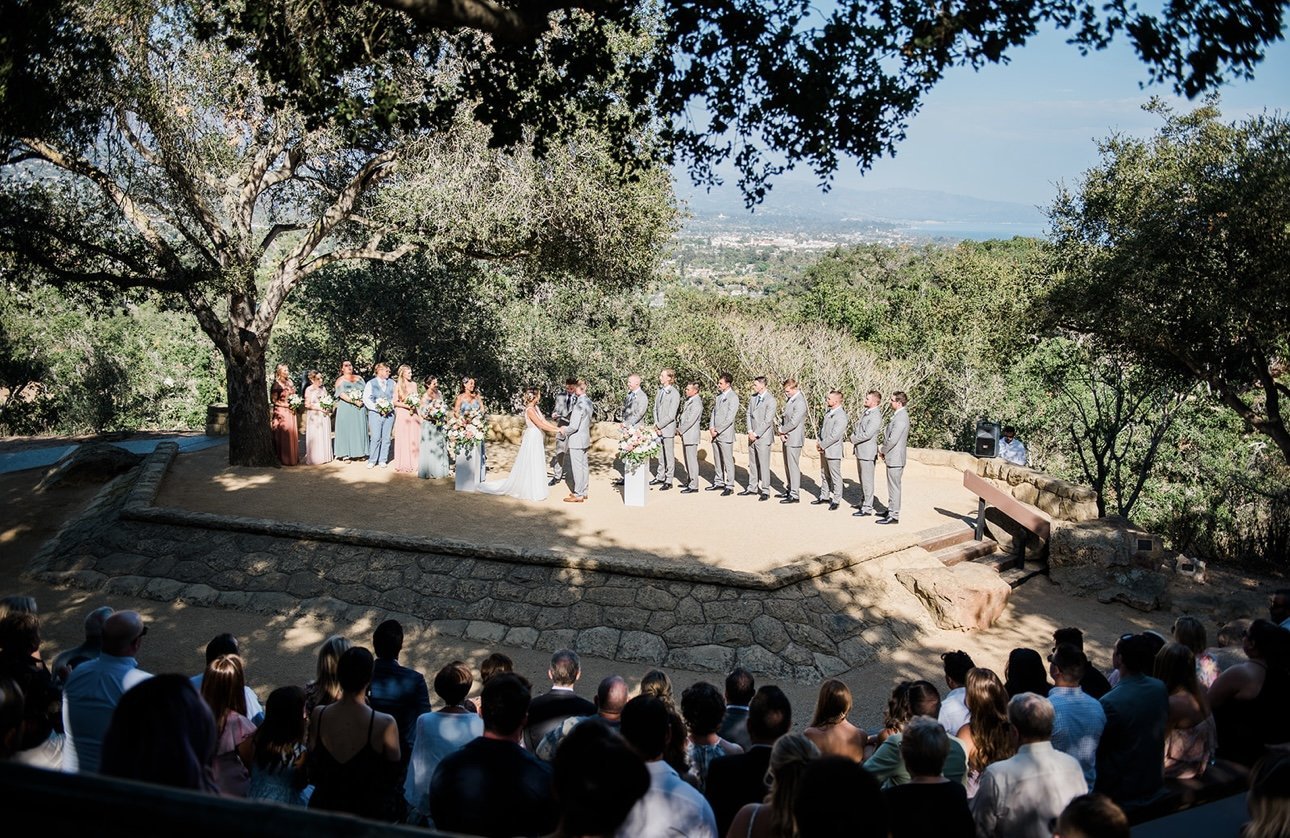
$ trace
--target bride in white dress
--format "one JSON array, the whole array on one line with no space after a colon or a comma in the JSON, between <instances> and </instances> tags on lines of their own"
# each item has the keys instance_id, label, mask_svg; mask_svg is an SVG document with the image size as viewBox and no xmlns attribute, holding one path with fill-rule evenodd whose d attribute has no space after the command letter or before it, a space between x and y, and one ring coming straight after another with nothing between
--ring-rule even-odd
<instances>
[{"instance_id":1,"label":"bride in white dress","mask_svg":"<svg viewBox=\"0 0 1290 838\"><path fill-rule=\"evenodd\" d=\"M559 429L556 425L546 420L537 406L539 391L535 388L527 388L524 394L526 428L523 435L521 445L510 473L505 478L480 483L477 490L481 493L510 496L523 500L544 500L548 497L547 459L545 453L545 433L555 434Z\"/></svg>"}]
</instances>

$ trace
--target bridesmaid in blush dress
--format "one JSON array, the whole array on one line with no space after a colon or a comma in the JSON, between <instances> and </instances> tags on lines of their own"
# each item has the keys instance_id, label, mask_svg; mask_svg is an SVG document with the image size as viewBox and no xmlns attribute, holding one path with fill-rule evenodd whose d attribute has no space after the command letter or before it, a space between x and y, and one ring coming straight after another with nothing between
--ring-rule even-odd
<instances>
[{"instance_id":1,"label":"bridesmaid in blush dress","mask_svg":"<svg viewBox=\"0 0 1290 838\"><path fill-rule=\"evenodd\" d=\"M275 370L275 380L271 388L270 394L273 410L271 427L277 455L282 465L293 466L299 463L297 416L289 403L289 398L297 393L291 381L289 367L285 364L279 364Z\"/></svg>"},{"instance_id":2,"label":"bridesmaid in blush dress","mask_svg":"<svg viewBox=\"0 0 1290 838\"><path fill-rule=\"evenodd\" d=\"M306 447L305 463L309 465L320 465L332 461L331 417L329 412L319 404L326 391L322 385L322 374L315 370L309 372L308 379L311 385L305 390L304 398L306 413Z\"/></svg>"},{"instance_id":3,"label":"bridesmaid in blush dress","mask_svg":"<svg viewBox=\"0 0 1290 838\"><path fill-rule=\"evenodd\" d=\"M436 479L449 476L450 472L447 452L445 428L423 417L421 424L421 430L418 466L418 477L425 479ZM437 377L431 376L425 379L426 388L421 399L421 411L427 412L436 407L444 407L443 397L439 390Z\"/></svg>"},{"instance_id":4,"label":"bridesmaid in blush dress","mask_svg":"<svg viewBox=\"0 0 1290 838\"><path fill-rule=\"evenodd\" d=\"M357 459L366 460L368 453L367 417L362 402L365 381L362 376L355 374L353 363L347 360L342 362L340 374L334 384L334 396L336 400L334 456L339 459L353 460Z\"/></svg>"},{"instance_id":5,"label":"bridesmaid in blush dress","mask_svg":"<svg viewBox=\"0 0 1290 838\"><path fill-rule=\"evenodd\" d=\"M408 407L408 399L417 397L417 385L412 379L412 371L409 365L403 364L398 369L394 405L395 412L394 435L394 466L396 472L413 473L417 472L417 464L421 419L416 409Z\"/></svg>"}]
</instances>

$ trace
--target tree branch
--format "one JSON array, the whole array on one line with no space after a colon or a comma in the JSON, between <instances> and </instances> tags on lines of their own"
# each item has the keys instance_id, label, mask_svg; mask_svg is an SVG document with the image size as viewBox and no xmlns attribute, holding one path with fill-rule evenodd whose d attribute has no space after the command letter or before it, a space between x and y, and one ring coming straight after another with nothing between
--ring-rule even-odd
<instances>
[{"instance_id":1,"label":"tree branch","mask_svg":"<svg viewBox=\"0 0 1290 838\"><path fill-rule=\"evenodd\" d=\"M267 251L272 243L281 235L290 232L306 229L306 225L298 223L275 223L261 241L259 249L262 254Z\"/></svg>"},{"instance_id":2,"label":"tree branch","mask_svg":"<svg viewBox=\"0 0 1290 838\"><path fill-rule=\"evenodd\" d=\"M367 260L385 262L392 262L418 249L419 245L408 243L403 244L391 250L380 250L374 242L379 242L379 236L363 248L340 249L318 256L302 266L299 271L299 279L337 262L351 260Z\"/></svg>"}]
</instances>

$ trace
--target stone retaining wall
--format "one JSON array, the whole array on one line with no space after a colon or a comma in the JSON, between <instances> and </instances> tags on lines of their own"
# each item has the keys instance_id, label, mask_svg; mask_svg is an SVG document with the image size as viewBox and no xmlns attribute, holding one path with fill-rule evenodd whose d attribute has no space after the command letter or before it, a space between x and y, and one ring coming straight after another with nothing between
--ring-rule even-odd
<instances>
[{"instance_id":1,"label":"stone retaining wall","mask_svg":"<svg viewBox=\"0 0 1290 838\"><path fill-rule=\"evenodd\" d=\"M108 483L80 517L71 521L32 559L27 574L44 581L118 594L279 615L313 614L345 621L393 617L443 636L547 650L568 647L598 657L720 673L738 665L763 675L809 681L834 675L864 663L920 630L916 625L881 617L880 596L865 597L854 560L793 578L747 579L753 575L705 567L671 568L663 575L657 562L636 568L538 561L522 552L484 554L467 544L435 543L387 534L382 545L367 544L354 532L287 523L232 518L154 507L155 497L178 447L163 442L138 470Z\"/></svg>"}]
</instances>

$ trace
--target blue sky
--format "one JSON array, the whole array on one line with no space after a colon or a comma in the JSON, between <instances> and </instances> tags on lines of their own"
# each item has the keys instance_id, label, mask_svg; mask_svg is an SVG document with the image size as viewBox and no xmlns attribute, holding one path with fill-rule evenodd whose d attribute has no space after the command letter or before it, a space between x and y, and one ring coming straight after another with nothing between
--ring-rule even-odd
<instances>
[{"instance_id":1,"label":"blue sky","mask_svg":"<svg viewBox=\"0 0 1290 838\"><path fill-rule=\"evenodd\" d=\"M880 160L862 177L851 162L843 162L836 183L861 189L898 188L924 189L1034 205L1048 204L1060 179L1072 183L1097 160L1095 141L1117 130L1145 137L1159 125L1159 120L1140 108L1153 95L1159 95L1182 109L1196 106L1162 85L1140 87L1147 74L1122 37L1105 50L1082 57L1076 48L1064 43L1065 34L1050 30L1040 32L1028 45L1012 54L1010 64L991 66L975 73L964 67L951 72L924 100L894 158ZM1222 89L1224 116L1231 119L1265 110L1290 113L1290 45L1283 41L1272 46L1252 81L1233 82ZM809 171L796 171L783 177L803 181L812 181Z\"/></svg>"}]
</instances>

